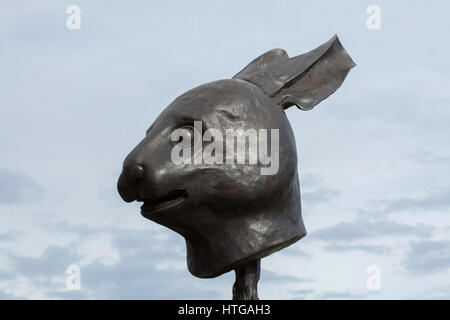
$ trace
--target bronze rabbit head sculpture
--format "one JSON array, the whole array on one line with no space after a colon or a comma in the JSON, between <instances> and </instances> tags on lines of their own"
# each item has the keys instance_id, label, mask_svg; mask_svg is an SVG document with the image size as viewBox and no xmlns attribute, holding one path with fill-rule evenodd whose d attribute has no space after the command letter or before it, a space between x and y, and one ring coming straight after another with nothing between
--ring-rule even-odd
<instances>
[{"instance_id":1,"label":"bronze rabbit head sculpture","mask_svg":"<svg viewBox=\"0 0 450 320\"><path fill-rule=\"evenodd\" d=\"M234 289L234 299L257 299L256 284L259 278L259 259L290 245L307 235L302 219L295 138L284 110L293 105L303 110L309 110L338 89L354 63L336 35L327 42L310 52L290 58L284 50L274 49L258 57L231 79L214 81L199 86L181 95L165 108L147 131L146 136L126 157L118 183L118 190L124 201L142 201L141 213L144 217L169 228L183 236L186 240L188 269L193 275L203 278L215 277L231 270L236 270L237 278ZM241 149L234 147L241 141Z\"/></svg>"}]
</instances>

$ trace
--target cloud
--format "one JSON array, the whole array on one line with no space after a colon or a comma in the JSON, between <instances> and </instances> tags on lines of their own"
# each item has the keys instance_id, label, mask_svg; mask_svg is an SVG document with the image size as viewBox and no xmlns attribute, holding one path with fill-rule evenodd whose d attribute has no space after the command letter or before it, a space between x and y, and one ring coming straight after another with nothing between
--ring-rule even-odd
<instances>
[{"instance_id":1,"label":"cloud","mask_svg":"<svg viewBox=\"0 0 450 320\"><path fill-rule=\"evenodd\" d=\"M350 222L345 222L313 232L310 236L310 238L329 241L349 241L387 236L408 236L429 237L432 233L433 227L422 224L418 224L414 226L398 223L387 219L381 220L371 220L362 218L358 218L354 221Z\"/></svg>"},{"instance_id":2,"label":"cloud","mask_svg":"<svg viewBox=\"0 0 450 320\"><path fill-rule=\"evenodd\" d=\"M0 204L7 204L28 203L37 201L41 198L43 193L43 189L30 177L22 173L14 172L4 168L0 168Z\"/></svg>"},{"instance_id":3,"label":"cloud","mask_svg":"<svg viewBox=\"0 0 450 320\"><path fill-rule=\"evenodd\" d=\"M50 246L38 257L27 257L9 253L8 257L14 269L8 271L4 271L0 283L0 292L8 299L56 298L60 294L67 295L73 298L85 298L88 296L83 292L66 292L65 283L65 272L68 266L72 264L79 264L82 257L75 253L73 244L66 246ZM26 283L26 291L22 288ZM39 291L39 296L34 294Z\"/></svg>"},{"instance_id":4,"label":"cloud","mask_svg":"<svg viewBox=\"0 0 450 320\"><path fill-rule=\"evenodd\" d=\"M354 300L366 299L374 295L378 294L377 292L361 293L355 293L347 291L325 291L317 296L317 298L322 299L329 299L333 300L337 299Z\"/></svg>"},{"instance_id":5,"label":"cloud","mask_svg":"<svg viewBox=\"0 0 450 320\"><path fill-rule=\"evenodd\" d=\"M301 191L302 202L308 204L318 204L330 201L332 199L340 195L339 191L324 186L323 179L319 175L313 174L306 174L301 176L300 181L302 192Z\"/></svg>"},{"instance_id":6,"label":"cloud","mask_svg":"<svg viewBox=\"0 0 450 320\"><path fill-rule=\"evenodd\" d=\"M0 242L8 242L14 239L14 237L13 232L9 231L11 232L8 232L0 234Z\"/></svg>"},{"instance_id":7,"label":"cloud","mask_svg":"<svg viewBox=\"0 0 450 320\"><path fill-rule=\"evenodd\" d=\"M104 299L231 299L231 289L235 279L234 271L213 279L199 279L189 273L186 266L184 240L177 235L170 232L160 234L150 230L126 230L102 228L91 228L85 225L73 226L61 225L60 229L76 232L82 241L77 240L65 245L53 245L46 248L39 257L26 257L10 253L8 256L13 266L11 270L3 272L0 278L0 294L9 299L18 298ZM88 245L107 231L111 237L111 245L118 253L119 258L106 264L101 253L97 251L97 257L93 259L86 259L86 252L82 252L81 248ZM260 284L301 283L310 283L316 281L311 278L301 278L262 269ZM66 270L72 263L81 267L81 289L71 291L66 288ZM25 280L28 290L23 291L20 285Z\"/></svg>"},{"instance_id":8,"label":"cloud","mask_svg":"<svg viewBox=\"0 0 450 320\"><path fill-rule=\"evenodd\" d=\"M333 243L324 247L326 248L324 249L331 251L343 252L350 251L360 251L375 254L381 254L379 255L387 254L391 252L391 248L387 246L383 245L377 245L355 244L345 244Z\"/></svg>"},{"instance_id":9,"label":"cloud","mask_svg":"<svg viewBox=\"0 0 450 320\"><path fill-rule=\"evenodd\" d=\"M450 241L446 240L436 241L429 240L427 241L417 241L411 242L409 249L403 261L403 265L406 270L407 271L413 274L427 275L432 273L443 272L450 269Z\"/></svg>"},{"instance_id":10,"label":"cloud","mask_svg":"<svg viewBox=\"0 0 450 320\"><path fill-rule=\"evenodd\" d=\"M316 188L315 190L311 191L303 191L301 195L302 195L302 200L306 203L311 203L315 204L327 202L340 195L340 191L324 188Z\"/></svg>"},{"instance_id":11,"label":"cloud","mask_svg":"<svg viewBox=\"0 0 450 320\"><path fill-rule=\"evenodd\" d=\"M84 288L90 292L92 297L107 299L177 299L202 298L207 299L215 297L218 298L223 298L218 287L218 283L211 280L200 279L194 280L194 277L185 272L169 268L159 268L155 265L157 261L158 257L150 254L142 255L124 254L118 263L108 266L96 261L82 268ZM231 284L225 288L231 291ZM190 288L188 291L184 288Z\"/></svg>"},{"instance_id":12,"label":"cloud","mask_svg":"<svg viewBox=\"0 0 450 320\"><path fill-rule=\"evenodd\" d=\"M450 192L445 192L443 193L439 193L431 194L428 196L420 198L403 198L387 201L384 210L385 213L389 213L403 211L415 211L424 210L428 211L433 210L442 211L446 211L450 209Z\"/></svg>"},{"instance_id":13,"label":"cloud","mask_svg":"<svg viewBox=\"0 0 450 320\"><path fill-rule=\"evenodd\" d=\"M314 293L316 291L313 289L302 289L298 290L293 290L289 292L294 295L294 299L293 297L292 300L302 300L306 299Z\"/></svg>"},{"instance_id":14,"label":"cloud","mask_svg":"<svg viewBox=\"0 0 450 320\"><path fill-rule=\"evenodd\" d=\"M50 246L38 257L26 257L9 254L14 268L13 272L4 274L0 289L0 293L10 298L34 298L30 293L12 289L17 279L26 279L29 287L43 294L45 298L77 299L189 299L194 297L199 299L228 298L226 294L231 295L231 289L233 282L228 275L214 279L198 279L188 273L186 266L183 241L176 241L170 236L166 238L157 236L146 230L112 230L112 247L118 251L119 259L112 263L105 263L100 257L86 262L86 256L80 252L80 242L74 242L64 246ZM67 267L73 264L79 265L81 270L81 289L76 291L69 291L65 284ZM85 226L80 226L81 234L90 233L92 239L92 230ZM269 278L276 277L268 273Z\"/></svg>"},{"instance_id":15,"label":"cloud","mask_svg":"<svg viewBox=\"0 0 450 320\"><path fill-rule=\"evenodd\" d=\"M446 285L433 287L425 291L416 298L418 299L422 299L427 298L425 299L439 300L443 299L444 300L448 300L450 296L450 284Z\"/></svg>"},{"instance_id":16,"label":"cloud","mask_svg":"<svg viewBox=\"0 0 450 320\"><path fill-rule=\"evenodd\" d=\"M48 246L39 258L16 256L11 257L14 262L15 268L21 275L31 278L35 278L57 275L65 271L68 266L72 264L79 264L82 258L72 249L76 246L72 244L68 246Z\"/></svg>"},{"instance_id":17,"label":"cloud","mask_svg":"<svg viewBox=\"0 0 450 320\"><path fill-rule=\"evenodd\" d=\"M285 254L293 255L298 257L307 258L312 258L312 254L309 253L302 249L300 248L303 248L301 244L300 243L296 243L282 250L282 253Z\"/></svg>"},{"instance_id":18,"label":"cloud","mask_svg":"<svg viewBox=\"0 0 450 320\"><path fill-rule=\"evenodd\" d=\"M274 283L287 282L293 283L296 282L314 282L315 280L316 279L308 278L300 278L295 276L279 274L269 270L263 269L262 268L260 279L265 283L276 282Z\"/></svg>"},{"instance_id":19,"label":"cloud","mask_svg":"<svg viewBox=\"0 0 450 320\"><path fill-rule=\"evenodd\" d=\"M394 199L383 199L373 200L368 204L373 208L367 209L362 209L358 210L360 214L365 215L372 214L386 214L384 215L405 211L409 212L426 211L450 211L450 190L446 190L442 192L434 192L422 197L406 197Z\"/></svg>"},{"instance_id":20,"label":"cloud","mask_svg":"<svg viewBox=\"0 0 450 320\"><path fill-rule=\"evenodd\" d=\"M319 174L314 174L308 173L304 174L300 173L300 183L303 189L304 188L313 188L321 185L323 181Z\"/></svg>"},{"instance_id":21,"label":"cloud","mask_svg":"<svg viewBox=\"0 0 450 320\"><path fill-rule=\"evenodd\" d=\"M436 154L430 151L424 150L420 150L413 153L408 154L405 158L419 163L430 164L435 165L440 163L444 164L448 164L450 161L450 156L444 156Z\"/></svg>"}]
</instances>

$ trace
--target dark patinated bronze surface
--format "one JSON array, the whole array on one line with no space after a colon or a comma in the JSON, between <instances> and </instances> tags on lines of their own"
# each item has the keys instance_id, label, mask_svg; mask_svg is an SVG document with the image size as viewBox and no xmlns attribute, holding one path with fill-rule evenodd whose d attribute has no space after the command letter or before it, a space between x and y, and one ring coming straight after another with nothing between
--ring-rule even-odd
<instances>
[{"instance_id":1,"label":"dark patinated bronze surface","mask_svg":"<svg viewBox=\"0 0 450 320\"><path fill-rule=\"evenodd\" d=\"M290 59L284 50L274 49L258 57L231 79L210 82L197 87L176 98L159 116L149 128L145 137L126 157L118 183L118 190L124 201L143 201L141 212L144 217L167 227L182 235L186 239L188 269L193 275L203 278L215 277L234 269L237 277L232 296L237 299L257 299L256 284L259 278L260 259L297 241L307 234L302 220L299 184L297 169L297 155L294 135L284 110L293 105L308 111L339 88L349 71L355 64L342 46L338 38L334 37L316 49ZM194 121L201 121L203 130L214 128L226 135L226 129L279 129L279 169L274 175L261 175L262 164L175 164L171 158L173 143L169 138L175 129L194 127Z\"/></svg>"}]
</instances>

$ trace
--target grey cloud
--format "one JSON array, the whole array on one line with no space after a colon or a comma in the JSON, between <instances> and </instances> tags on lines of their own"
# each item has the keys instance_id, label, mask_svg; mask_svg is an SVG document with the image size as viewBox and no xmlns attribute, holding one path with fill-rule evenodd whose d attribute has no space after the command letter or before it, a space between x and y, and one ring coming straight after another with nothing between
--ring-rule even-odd
<instances>
[{"instance_id":1,"label":"grey cloud","mask_svg":"<svg viewBox=\"0 0 450 320\"><path fill-rule=\"evenodd\" d=\"M118 206L123 205L123 201L120 197L118 193L117 188L113 187L103 187L98 190L98 198L103 202L109 205L114 206ZM115 181L111 181L111 185L115 186ZM117 173L117 178L119 175L119 173Z\"/></svg>"},{"instance_id":2,"label":"grey cloud","mask_svg":"<svg viewBox=\"0 0 450 320\"><path fill-rule=\"evenodd\" d=\"M6 293L1 290L0 291L0 300L12 300L16 298Z\"/></svg>"},{"instance_id":3,"label":"grey cloud","mask_svg":"<svg viewBox=\"0 0 450 320\"><path fill-rule=\"evenodd\" d=\"M311 258L312 256L311 254L307 252L302 249L303 248L304 240L302 239L303 240L298 243L294 244L284 249L283 248L282 254L287 254L305 258Z\"/></svg>"},{"instance_id":4,"label":"grey cloud","mask_svg":"<svg viewBox=\"0 0 450 320\"><path fill-rule=\"evenodd\" d=\"M179 270L158 267L158 263L164 261L180 262L185 265L184 241L170 234L167 240L159 240L146 231L122 230L115 232L113 246L120 252L120 260L112 266L106 266L97 260L83 268L83 277L86 288L95 293L95 297L102 297L108 299L184 299L201 298L208 299L212 297L223 298L222 288L231 288L232 283L224 284L230 275L214 279L198 279L189 274L187 269Z\"/></svg>"},{"instance_id":5,"label":"grey cloud","mask_svg":"<svg viewBox=\"0 0 450 320\"><path fill-rule=\"evenodd\" d=\"M373 200L368 204L373 208L358 210L361 215L368 215L381 214L385 215L398 212L405 211L411 212L436 210L437 211L450 211L450 190L441 192L431 193L423 197L408 197L393 199L383 199Z\"/></svg>"},{"instance_id":6,"label":"grey cloud","mask_svg":"<svg viewBox=\"0 0 450 320\"><path fill-rule=\"evenodd\" d=\"M415 241L411 243L409 249L403 262L403 265L406 270L411 273L424 275L433 273L446 271L450 269L450 241L446 240L438 241L433 241L430 240L426 241Z\"/></svg>"},{"instance_id":7,"label":"grey cloud","mask_svg":"<svg viewBox=\"0 0 450 320\"><path fill-rule=\"evenodd\" d=\"M42 187L37 184L32 178L22 173L14 172L4 168L0 168L0 203L7 204L27 203L37 201L42 197L43 191Z\"/></svg>"},{"instance_id":8,"label":"grey cloud","mask_svg":"<svg viewBox=\"0 0 450 320\"><path fill-rule=\"evenodd\" d=\"M69 300L85 300L91 298L85 291L81 289L82 290L76 290L66 291L58 290L50 291L50 293L53 298ZM50 286L47 286L43 288L44 290Z\"/></svg>"},{"instance_id":9,"label":"grey cloud","mask_svg":"<svg viewBox=\"0 0 450 320\"><path fill-rule=\"evenodd\" d=\"M317 204L327 202L336 197L340 195L339 191L329 188L324 185L323 180L319 175L313 174L306 174L300 176L300 181L302 192L301 194L302 198L302 202L305 204Z\"/></svg>"},{"instance_id":10,"label":"grey cloud","mask_svg":"<svg viewBox=\"0 0 450 320\"><path fill-rule=\"evenodd\" d=\"M40 288L50 297L62 299L88 299L94 297L100 299L192 299L231 298L231 290L234 280L234 271L213 279L199 279L191 275L185 267L181 270L158 266L162 262L176 263L186 265L184 240L171 233L167 234L167 238L161 239L148 230L125 230L101 228L93 228L84 225L72 226L61 224L58 229L78 233L82 238L95 237L95 234L104 234L108 230L113 237L112 246L119 252L120 260L111 265L106 265L97 259L86 265L81 264L83 257L78 254L76 242L63 246L49 246L39 258L10 255L15 268L15 274L5 274L4 278L20 275L30 280L34 287ZM55 276L65 276L65 271L70 264L77 264L81 266L81 290L71 291L66 291L64 287L56 287L51 282L51 278ZM269 270L263 269L261 273L261 286L265 283L303 283L316 281L311 278L302 278L275 273Z\"/></svg>"},{"instance_id":11,"label":"grey cloud","mask_svg":"<svg viewBox=\"0 0 450 320\"><path fill-rule=\"evenodd\" d=\"M176 270L158 269L155 265L157 258L149 254L146 256L142 256L135 258L134 255L126 255L117 263L111 266L106 266L98 261L82 268L84 286L87 290L91 291L96 298L111 299L183 299L202 298L207 299L212 297L223 298L220 292L218 285L220 281L197 279L187 273ZM184 288L190 288L187 292ZM231 284L227 287L231 288Z\"/></svg>"},{"instance_id":12,"label":"grey cloud","mask_svg":"<svg viewBox=\"0 0 450 320\"><path fill-rule=\"evenodd\" d=\"M333 243L331 244L326 246L325 249L331 251L343 252L350 251L360 251L374 254L378 254L381 255L390 253L391 249L390 247L382 245L376 245L354 244L345 244Z\"/></svg>"},{"instance_id":13,"label":"grey cloud","mask_svg":"<svg viewBox=\"0 0 450 320\"><path fill-rule=\"evenodd\" d=\"M436 286L428 290L427 290L415 298L416 299L424 299L443 300L448 300L450 296L450 284L445 285L441 286Z\"/></svg>"},{"instance_id":14,"label":"grey cloud","mask_svg":"<svg viewBox=\"0 0 450 320\"><path fill-rule=\"evenodd\" d=\"M303 189L304 188L312 188L318 186L322 184L322 180L320 176L316 174L312 174L310 173L302 174L300 171L300 183Z\"/></svg>"},{"instance_id":15,"label":"grey cloud","mask_svg":"<svg viewBox=\"0 0 450 320\"><path fill-rule=\"evenodd\" d=\"M430 164L445 163L443 164L450 163L450 156L442 156L426 150L420 150L413 153L407 155L405 158L419 163Z\"/></svg>"},{"instance_id":16,"label":"grey cloud","mask_svg":"<svg viewBox=\"0 0 450 320\"><path fill-rule=\"evenodd\" d=\"M398 223L387 219L381 220L373 220L358 218L357 220L350 222L345 222L326 228L317 230L310 235L310 238L329 241L348 241L385 236L408 236L427 237L431 235L433 230L433 227L422 224L418 224L413 226Z\"/></svg>"},{"instance_id":17,"label":"grey cloud","mask_svg":"<svg viewBox=\"0 0 450 320\"><path fill-rule=\"evenodd\" d=\"M11 231L8 232L0 234L0 242L7 242L11 241L15 238L13 232Z\"/></svg>"},{"instance_id":18,"label":"grey cloud","mask_svg":"<svg viewBox=\"0 0 450 320\"><path fill-rule=\"evenodd\" d=\"M278 274L274 272L268 270L262 269L261 272L261 279L264 283L273 282L279 283L280 282L288 282L293 283L300 282L302 283L307 282L314 282L315 280L316 279L308 278L302 278L288 275Z\"/></svg>"},{"instance_id":19,"label":"grey cloud","mask_svg":"<svg viewBox=\"0 0 450 320\"><path fill-rule=\"evenodd\" d=\"M317 297L320 299L328 299L333 300L337 299L352 300L360 300L369 298L373 296L374 295L379 294L378 292L360 293L356 293L344 291L326 291L322 293L320 293Z\"/></svg>"},{"instance_id":20,"label":"grey cloud","mask_svg":"<svg viewBox=\"0 0 450 320\"><path fill-rule=\"evenodd\" d=\"M65 272L68 266L72 264L79 264L82 257L75 254L73 248L75 248L74 243L67 246L51 246L46 249L41 256L37 258L32 257L12 256L10 257L14 262L17 272L24 276L32 278L54 276Z\"/></svg>"},{"instance_id":21,"label":"grey cloud","mask_svg":"<svg viewBox=\"0 0 450 320\"><path fill-rule=\"evenodd\" d=\"M7 280L10 276L10 274L9 273L4 271L0 271L0 280L2 281Z\"/></svg>"},{"instance_id":22,"label":"grey cloud","mask_svg":"<svg viewBox=\"0 0 450 320\"><path fill-rule=\"evenodd\" d=\"M292 300L302 300L306 299L314 293L316 291L313 289L302 289L298 290L293 290L289 292L294 295L294 299L293 297Z\"/></svg>"},{"instance_id":23,"label":"grey cloud","mask_svg":"<svg viewBox=\"0 0 450 320\"><path fill-rule=\"evenodd\" d=\"M231 296L231 287L233 282L231 273L215 279L198 279L189 274L187 270L181 270L158 266L159 262L180 262L185 263L185 257L177 248L181 243L174 243L173 239L157 240L149 232L136 230L122 230L113 233L113 247L119 251L120 260L111 265L106 265L99 260L95 260L85 266L81 264L83 258L76 253L76 247L75 243L64 246L51 246L38 258L15 256L10 256L16 269L14 273L8 277L23 276L32 282L33 286L39 288L50 297L64 299L84 299L88 298L109 299L188 299L197 298L201 299L220 298L230 298L224 295L224 287ZM50 280L56 276L65 276L66 268L72 264L79 264L81 268L81 290L73 291L66 291L63 284L59 288Z\"/></svg>"},{"instance_id":24,"label":"grey cloud","mask_svg":"<svg viewBox=\"0 0 450 320\"><path fill-rule=\"evenodd\" d=\"M315 204L320 203L327 202L331 200L337 196L340 195L340 192L336 190L329 189L323 188L318 188L312 191L303 191L302 194L302 201L305 203L313 203Z\"/></svg>"},{"instance_id":25,"label":"grey cloud","mask_svg":"<svg viewBox=\"0 0 450 320\"><path fill-rule=\"evenodd\" d=\"M11 254L8 255L13 264L14 268L13 272L3 272L0 278L2 281L13 280L17 277L25 278L31 283L33 288L37 289L53 298L57 297L60 292L72 298L85 298L88 296L82 291L76 291L64 293L64 287L57 288L52 282L52 277L59 276L64 276L66 270L69 265L78 263L81 257L75 254L70 246L51 246L46 249L40 257L27 257ZM4 295L4 299L24 299L29 298L28 294L18 295L7 294L3 291L0 295Z\"/></svg>"},{"instance_id":26,"label":"grey cloud","mask_svg":"<svg viewBox=\"0 0 450 320\"><path fill-rule=\"evenodd\" d=\"M396 212L406 210L412 211L425 210L440 210L445 211L450 209L450 192L445 192L447 193L433 194L423 198L404 198L393 200L388 202L384 210L385 213Z\"/></svg>"}]
</instances>

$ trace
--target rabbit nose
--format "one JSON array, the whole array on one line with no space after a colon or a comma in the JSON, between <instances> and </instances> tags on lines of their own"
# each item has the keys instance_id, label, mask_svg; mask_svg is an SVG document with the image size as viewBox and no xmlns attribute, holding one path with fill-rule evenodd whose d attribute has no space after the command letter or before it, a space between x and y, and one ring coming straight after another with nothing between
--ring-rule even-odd
<instances>
[{"instance_id":1,"label":"rabbit nose","mask_svg":"<svg viewBox=\"0 0 450 320\"><path fill-rule=\"evenodd\" d=\"M125 170L131 178L138 180L142 177L144 173L144 169L142 165L139 164L135 164L135 165L125 168Z\"/></svg>"},{"instance_id":2,"label":"rabbit nose","mask_svg":"<svg viewBox=\"0 0 450 320\"><path fill-rule=\"evenodd\" d=\"M129 165L124 167L118 181L117 188L118 186L118 191L123 200L127 202L131 202L135 200L139 200L138 187L139 182L144 174L144 167L139 164Z\"/></svg>"}]
</instances>

